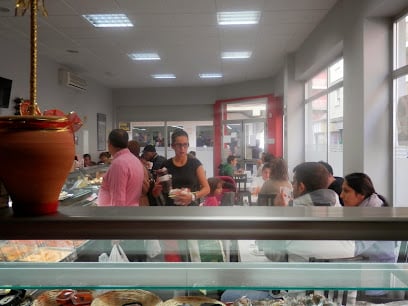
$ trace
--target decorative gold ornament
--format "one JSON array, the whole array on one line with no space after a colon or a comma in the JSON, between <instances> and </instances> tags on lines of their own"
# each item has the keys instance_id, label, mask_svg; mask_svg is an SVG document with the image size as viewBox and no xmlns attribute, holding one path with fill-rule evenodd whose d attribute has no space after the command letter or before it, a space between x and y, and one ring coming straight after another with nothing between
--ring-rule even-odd
<instances>
[{"instance_id":1,"label":"decorative gold ornament","mask_svg":"<svg viewBox=\"0 0 408 306\"><path fill-rule=\"evenodd\" d=\"M15 12L15 16L24 16L27 10L30 9L31 3L35 0L16 0ZM40 0L38 3L38 8L41 12L43 16L48 16L48 13L45 7L44 2L46 0Z\"/></svg>"}]
</instances>

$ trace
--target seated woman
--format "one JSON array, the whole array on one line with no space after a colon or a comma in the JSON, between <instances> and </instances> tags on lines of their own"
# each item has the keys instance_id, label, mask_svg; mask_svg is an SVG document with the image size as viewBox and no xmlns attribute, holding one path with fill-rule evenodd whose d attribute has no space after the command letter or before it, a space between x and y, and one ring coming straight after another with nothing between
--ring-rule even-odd
<instances>
[{"instance_id":1,"label":"seated woman","mask_svg":"<svg viewBox=\"0 0 408 306\"><path fill-rule=\"evenodd\" d=\"M377 194L371 179L366 173L352 173L345 176L342 188L341 197L344 203L344 206L359 207L379 207L388 206L386 199L381 195ZM369 261L374 262L396 262L397 256L396 248L397 244L395 241L356 241L356 248L355 255L361 255L368 258ZM366 291L366 296L378 296L385 295L385 291L376 290L378 291Z\"/></svg>"},{"instance_id":2,"label":"seated woman","mask_svg":"<svg viewBox=\"0 0 408 306\"><path fill-rule=\"evenodd\" d=\"M292 190L292 185L289 180L288 168L287 164L285 160L280 158L276 158L278 159L273 159L270 163L270 173L269 180L265 181L259 193L260 195L265 194L272 194L276 195L280 193L281 187L286 188L289 190ZM266 205L266 203L263 203L259 198L258 205Z\"/></svg>"},{"instance_id":3,"label":"seated woman","mask_svg":"<svg viewBox=\"0 0 408 306\"><path fill-rule=\"evenodd\" d=\"M262 175L259 177L254 177L251 184L251 190L252 200L253 202L257 202L258 195L261 189L265 182L269 180L271 171L271 167L269 163L263 165L262 170Z\"/></svg>"}]
</instances>

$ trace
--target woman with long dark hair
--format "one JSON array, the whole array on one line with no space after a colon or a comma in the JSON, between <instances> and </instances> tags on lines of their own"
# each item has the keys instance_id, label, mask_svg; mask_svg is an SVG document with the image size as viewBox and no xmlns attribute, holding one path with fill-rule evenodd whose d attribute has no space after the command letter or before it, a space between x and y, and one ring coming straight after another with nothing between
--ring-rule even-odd
<instances>
[{"instance_id":1,"label":"woman with long dark hair","mask_svg":"<svg viewBox=\"0 0 408 306\"><path fill-rule=\"evenodd\" d=\"M345 206L373 207L389 206L386 200L383 196L376 193L374 186L370 177L364 173L357 172L346 175L344 179L341 195L340 195L343 200Z\"/></svg>"},{"instance_id":2,"label":"woman with long dark hair","mask_svg":"<svg viewBox=\"0 0 408 306\"><path fill-rule=\"evenodd\" d=\"M341 198L343 198L344 206L355 207L379 207L388 206L386 199L381 195L377 194L372 181L368 174L357 172L346 175L342 186ZM355 255L361 255L367 258L371 262L395 262L397 257L396 252L397 243L394 241L355 241L355 247L356 245ZM377 302L379 298L386 295L386 291L380 290L371 290L365 292L365 295L364 299L368 301Z\"/></svg>"}]
</instances>

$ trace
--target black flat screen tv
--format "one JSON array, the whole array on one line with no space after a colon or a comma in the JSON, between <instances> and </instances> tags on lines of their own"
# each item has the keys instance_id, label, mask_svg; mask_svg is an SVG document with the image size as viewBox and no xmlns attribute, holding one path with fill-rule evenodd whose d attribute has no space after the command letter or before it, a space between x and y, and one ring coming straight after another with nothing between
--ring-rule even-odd
<instances>
[{"instance_id":1,"label":"black flat screen tv","mask_svg":"<svg viewBox=\"0 0 408 306\"><path fill-rule=\"evenodd\" d=\"M0 108L7 108L9 107L10 99L12 84L12 80L1 77L0 78Z\"/></svg>"}]
</instances>

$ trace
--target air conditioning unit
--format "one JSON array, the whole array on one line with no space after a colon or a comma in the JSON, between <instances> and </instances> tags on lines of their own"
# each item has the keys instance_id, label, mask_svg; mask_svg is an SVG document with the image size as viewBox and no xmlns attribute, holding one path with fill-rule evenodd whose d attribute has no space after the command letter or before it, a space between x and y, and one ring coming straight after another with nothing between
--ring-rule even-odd
<instances>
[{"instance_id":1,"label":"air conditioning unit","mask_svg":"<svg viewBox=\"0 0 408 306\"><path fill-rule=\"evenodd\" d=\"M60 69L59 72L59 78L60 84L76 89L84 91L87 89L87 84L86 80L82 78L73 72L62 69Z\"/></svg>"}]
</instances>

